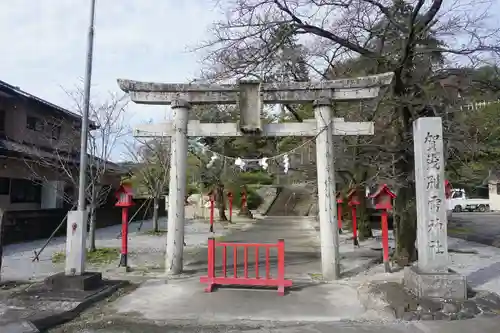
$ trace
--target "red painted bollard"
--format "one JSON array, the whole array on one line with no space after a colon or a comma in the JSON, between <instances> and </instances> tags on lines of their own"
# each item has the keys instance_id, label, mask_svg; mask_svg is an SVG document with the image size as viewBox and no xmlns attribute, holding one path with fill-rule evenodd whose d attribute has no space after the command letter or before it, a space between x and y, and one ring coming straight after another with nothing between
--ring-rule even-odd
<instances>
[{"instance_id":1,"label":"red painted bollard","mask_svg":"<svg viewBox=\"0 0 500 333\"><path fill-rule=\"evenodd\" d=\"M382 234L383 256L383 260L384 264L385 272L391 272L389 258L388 232L388 211L392 209L392 201L396 196L387 186L386 184L382 185L379 188L371 197L375 199L375 208L381 211L381 224Z\"/></svg>"},{"instance_id":2,"label":"red painted bollard","mask_svg":"<svg viewBox=\"0 0 500 333\"><path fill-rule=\"evenodd\" d=\"M215 196L211 193L209 198L210 202L210 232L214 233L214 212L215 200Z\"/></svg>"},{"instance_id":3,"label":"red painted bollard","mask_svg":"<svg viewBox=\"0 0 500 333\"><path fill-rule=\"evenodd\" d=\"M388 234L388 212L386 209L382 209L381 212L381 222L382 234L383 256L383 260L385 272L391 272L389 260L389 255Z\"/></svg>"},{"instance_id":4,"label":"red painted bollard","mask_svg":"<svg viewBox=\"0 0 500 333\"><path fill-rule=\"evenodd\" d=\"M447 180L445 180L445 195L446 199L449 199L451 196L452 191L453 187L451 183Z\"/></svg>"},{"instance_id":5,"label":"red painted bollard","mask_svg":"<svg viewBox=\"0 0 500 333\"><path fill-rule=\"evenodd\" d=\"M358 198L358 194L356 190L357 189L354 189L350 190L347 196L348 202L348 204L351 208L352 229L353 233L353 245L355 246L359 246L357 231L357 207L360 203Z\"/></svg>"},{"instance_id":6,"label":"red painted bollard","mask_svg":"<svg viewBox=\"0 0 500 333\"><path fill-rule=\"evenodd\" d=\"M338 230L339 234L342 234L342 206L343 200L340 192L337 192L336 198L337 206L337 214L338 226Z\"/></svg>"},{"instance_id":7,"label":"red painted bollard","mask_svg":"<svg viewBox=\"0 0 500 333\"><path fill-rule=\"evenodd\" d=\"M233 197L232 192L229 191L227 194L229 206L229 221L232 222L232 218L233 202Z\"/></svg>"},{"instance_id":8,"label":"red painted bollard","mask_svg":"<svg viewBox=\"0 0 500 333\"><path fill-rule=\"evenodd\" d=\"M122 184L116 193L116 197L118 201L114 206L122 207L122 240L121 253L119 267L123 267L127 268L128 242L128 209L134 205L133 200L133 194L132 187L127 184Z\"/></svg>"}]
</instances>

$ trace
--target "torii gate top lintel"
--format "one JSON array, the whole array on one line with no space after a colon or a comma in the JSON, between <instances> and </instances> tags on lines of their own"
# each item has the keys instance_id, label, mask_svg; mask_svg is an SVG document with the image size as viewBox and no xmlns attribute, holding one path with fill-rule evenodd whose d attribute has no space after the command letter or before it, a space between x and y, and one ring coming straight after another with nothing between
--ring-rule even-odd
<instances>
[{"instance_id":1,"label":"torii gate top lintel","mask_svg":"<svg viewBox=\"0 0 500 333\"><path fill-rule=\"evenodd\" d=\"M287 136L300 134L300 136L313 136L317 134L318 127L316 121L299 123L261 124L261 116L262 104L285 103L307 103L314 102L315 107L332 105L332 101L341 101L371 99L380 97L380 88L390 85L394 73L385 73L371 76L316 82L308 82L264 83L254 80L241 80L236 84L217 85L205 84L175 84L144 82L118 79L119 87L129 94L132 101L142 104L170 105L174 108L182 108L189 109L191 105L210 104L237 104L240 112L239 123L210 124L193 121L188 121L187 130L187 136L240 136L246 134L259 134L265 136ZM373 122L347 123L342 119L335 119L333 135L373 135ZM134 136L140 137L171 136L175 131L173 123L140 125L136 130Z\"/></svg>"},{"instance_id":2,"label":"torii gate top lintel","mask_svg":"<svg viewBox=\"0 0 500 333\"><path fill-rule=\"evenodd\" d=\"M254 80L240 80L235 84L187 84L146 82L122 79L117 79L119 87L130 95L132 101L141 104L170 104L175 100L182 99L193 105L206 104L237 104L240 99L240 93L246 89L258 89L263 104L294 103L308 103L323 98L329 98L336 101L344 101L366 99L378 97L380 88L389 85L393 78L394 73L390 72L370 76L313 82L282 82L264 83Z\"/></svg>"}]
</instances>

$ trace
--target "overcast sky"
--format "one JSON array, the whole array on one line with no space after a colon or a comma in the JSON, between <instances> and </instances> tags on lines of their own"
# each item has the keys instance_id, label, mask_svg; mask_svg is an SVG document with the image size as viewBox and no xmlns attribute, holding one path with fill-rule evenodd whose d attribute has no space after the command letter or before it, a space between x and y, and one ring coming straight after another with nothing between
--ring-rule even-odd
<instances>
[{"instance_id":1,"label":"overcast sky","mask_svg":"<svg viewBox=\"0 0 500 333\"><path fill-rule=\"evenodd\" d=\"M189 48L195 46L208 37L207 31L211 24L223 15L214 6L215 0L97 0L92 95L102 98L109 92L120 92L115 79L120 78L149 81L184 82L196 77L200 69L199 61L202 55L188 52ZM2 0L0 4L0 79L56 104L70 109L71 102L63 89L70 90L81 83L84 75L90 0ZM152 120L162 120L168 114L167 107L130 105L128 121L130 126ZM498 12L498 0L494 0L490 12Z\"/></svg>"},{"instance_id":2,"label":"overcast sky","mask_svg":"<svg viewBox=\"0 0 500 333\"><path fill-rule=\"evenodd\" d=\"M198 61L201 55L186 51L207 37L207 28L219 17L211 0L97 0L92 94L102 96L111 91L119 92L116 82L117 77L139 80L174 82L183 82L196 76L200 69ZM85 71L85 57L90 5L90 0L14 0L0 2L0 79L51 102L69 108L71 102L61 87L71 89L80 83ZM131 125L151 119L164 119L166 112L164 107L130 105Z\"/></svg>"}]
</instances>

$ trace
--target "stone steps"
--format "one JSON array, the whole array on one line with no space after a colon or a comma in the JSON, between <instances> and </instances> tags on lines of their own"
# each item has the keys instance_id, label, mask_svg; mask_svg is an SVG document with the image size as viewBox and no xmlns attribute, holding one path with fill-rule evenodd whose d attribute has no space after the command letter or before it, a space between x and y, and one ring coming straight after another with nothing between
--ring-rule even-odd
<instances>
[{"instance_id":1,"label":"stone steps","mask_svg":"<svg viewBox=\"0 0 500 333\"><path fill-rule=\"evenodd\" d=\"M284 187L267 213L268 216L307 216L315 197L305 185L296 185L294 186L288 186Z\"/></svg>"}]
</instances>

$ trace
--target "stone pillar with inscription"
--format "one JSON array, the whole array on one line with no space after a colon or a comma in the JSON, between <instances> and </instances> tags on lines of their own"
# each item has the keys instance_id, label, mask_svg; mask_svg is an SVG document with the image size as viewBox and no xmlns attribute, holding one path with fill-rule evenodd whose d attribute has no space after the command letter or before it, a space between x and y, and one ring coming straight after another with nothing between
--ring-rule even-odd
<instances>
[{"instance_id":1,"label":"stone pillar with inscription","mask_svg":"<svg viewBox=\"0 0 500 333\"><path fill-rule=\"evenodd\" d=\"M449 271L448 266L449 259L447 241L447 222L445 190L445 170L442 119L438 117L422 117L413 122L413 130L415 161L415 175L417 223L418 264L405 270L405 285L419 297L425 297L455 299L466 299L466 278Z\"/></svg>"}]
</instances>

